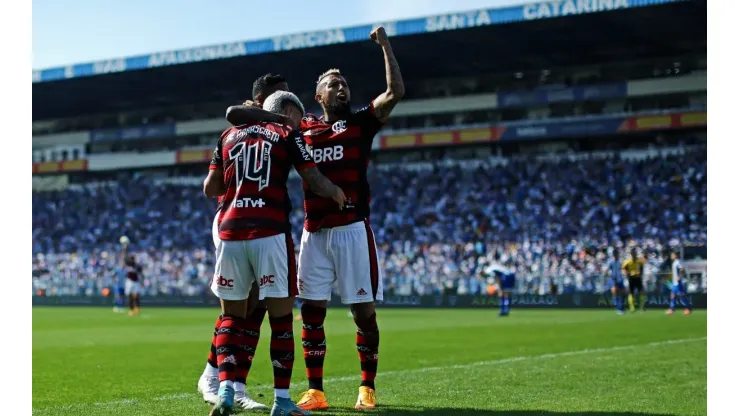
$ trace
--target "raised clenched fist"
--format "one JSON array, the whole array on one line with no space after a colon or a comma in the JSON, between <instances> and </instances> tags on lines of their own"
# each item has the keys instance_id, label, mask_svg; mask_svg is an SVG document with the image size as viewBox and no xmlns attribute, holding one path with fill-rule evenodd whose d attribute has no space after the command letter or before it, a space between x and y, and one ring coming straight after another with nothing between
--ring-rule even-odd
<instances>
[{"instance_id":1,"label":"raised clenched fist","mask_svg":"<svg viewBox=\"0 0 740 416\"><path fill-rule=\"evenodd\" d=\"M370 38L378 44L382 46L385 46L389 44L389 40L385 30L382 26L380 26L373 30L370 34Z\"/></svg>"}]
</instances>

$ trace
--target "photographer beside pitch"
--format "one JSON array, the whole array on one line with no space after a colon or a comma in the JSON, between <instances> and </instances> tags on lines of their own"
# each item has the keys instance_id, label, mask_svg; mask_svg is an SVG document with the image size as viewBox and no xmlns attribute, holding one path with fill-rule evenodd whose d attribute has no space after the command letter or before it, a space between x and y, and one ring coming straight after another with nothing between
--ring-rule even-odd
<instances>
[{"instance_id":1,"label":"photographer beside pitch","mask_svg":"<svg viewBox=\"0 0 740 416\"><path fill-rule=\"evenodd\" d=\"M350 88L338 68L322 73L317 82L315 99L322 107L324 114L320 119L305 116L300 128L307 144L312 147L313 159L322 173L343 189L347 197L344 209L338 209L330 200L317 195L304 181L304 196L305 220L298 265L299 285L299 298L303 300L301 311L303 322L302 337L309 387L297 404L302 410L320 410L328 407L323 387L323 370L326 347L324 323L334 280L337 282L342 302L350 305L357 328L356 344L361 364L361 382L355 409L372 409L376 407L375 383L378 361L379 332L374 304L375 300L382 300L383 288L374 236L369 222L370 212L370 188L367 178L367 172L373 140L405 92L400 70L384 28L380 27L371 32L370 38L382 47L385 64L387 89L367 106L356 112L351 111ZM269 120L273 116L253 107L239 106L229 108L226 119L234 125L240 125L255 120Z\"/></svg>"}]
</instances>

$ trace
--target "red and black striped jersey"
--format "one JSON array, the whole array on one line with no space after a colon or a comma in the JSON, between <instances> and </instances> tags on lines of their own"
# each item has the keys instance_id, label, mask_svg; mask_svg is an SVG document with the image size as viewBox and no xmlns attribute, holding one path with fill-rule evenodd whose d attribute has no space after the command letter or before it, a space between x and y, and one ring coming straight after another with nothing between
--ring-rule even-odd
<instances>
[{"instance_id":1,"label":"red and black striped jersey","mask_svg":"<svg viewBox=\"0 0 740 416\"><path fill-rule=\"evenodd\" d=\"M311 191L304 182L304 191L305 229L313 233L322 228L331 228L364 220L369 217L371 195L367 175L373 139L384 124L376 116L373 103L354 113L345 120L340 120L330 125L316 118L304 119L301 125L302 134L312 153L313 158L322 174L343 190L347 198L344 209L340 210L335 202L329 198L323 198Z\"/></svg>"},{"instance_id":2,"label":"red and black striped jersey","mask_svg":"<svg viewBox=\"0 0 740 416\"><path fill-rule=\"evenodd\" d=\"M299 129L300 127L301 132L305 133L309 131L310 129L314 127L318 130L322 130L328 126L324 123L322 119L324 117L316 117L315 115L308 113L302 118Z\"/></svg>"},{"instance_id":3,"label":"red and black striped jersey","mask_svg":"<svg viewBox=\"0 0 740 416\"><path fill-rule=\"evenodd\" d=\"M125 266L125 268L126 278L134 282L138 282L140 280L142 269L142 267L137 265L130 265L130 264Z\"/></svg>"},{"instance_id":4,"label":"red and black striped jersey","mask_svg":"<svg viewBox=\"0 0 740 416\"><path fill-rule=\"evenodd\" d=\"M222 167L227 191L220 200L221 209L218 215L219 238L226 241L255 239L290 232L289 214L292 209L287 188L287 182L291 165L298 169L315 166L305 142L300 133L291 131L279 124L263 123L255 123L231 128L222 133L218 146L211 162L211 169Z\"/></svg>"}]
</instances>

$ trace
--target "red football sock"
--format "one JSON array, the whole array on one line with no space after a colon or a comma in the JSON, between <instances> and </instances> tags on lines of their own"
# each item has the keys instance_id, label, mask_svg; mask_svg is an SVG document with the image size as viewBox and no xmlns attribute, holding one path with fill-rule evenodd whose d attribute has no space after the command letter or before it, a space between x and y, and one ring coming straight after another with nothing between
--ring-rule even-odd
<instances>
[{"instance_id":1,"label":"red football sock","mask_svg":"<svg viewBox=\"0 0 740 416\"><path fill-rule=\"evenodd\" d=\"M220 314L215 323L211 346L207 361L208 365L212 367L217 368L218 367L216 350L215 342L216 344L216 338L217 332L221 324L222 317Z\"/></svg>"},{"instance_id":2,"label":"red football sock","mask_svg":"<svg viewBox=\"0 0 740 416\"><path fill-rule=\"evenodd\" d=\"M285 316L269 319L272 332L270 347L270 357L273 365L274 385L274 389L289 389L295 357L295 347L293 329L293 315L291 313Z\"/></svg>"},{"instance_id":3,"label":"red football sock","mask_svg":"<svg viewBox=\"0 0 740 416\"><path fill-rule=\"evenodd\" d=\"M267 310L263 308L257 308L247 318L244 323L243 332L243 342L240 346L239 358L236 373L235 381L245 383L248 376L260 337L260 331L263 320Z\"/></svg>"},{"instance_id":4,"label":"red football sock","mask_svg":"<svg viewBox=\"0 0 740 416\"><path fill-rule=\"evenodd\" d=\"M327 311L326 308L321 308L306 304L303 304L301 310L303 320L302 339L306 369L309 385L309 389L314 389L323 391L323 369L326 352L326 338L323 326Z\"/></svg>"},{"instance_id":5,"label":"red football sock","mask_svg":"<svg viewBox=\"0 0 740 416\"><path fill-rule=\"evenodd\" d=\"M217 354L217 360L219 372L219 379L221 382L226 381L235 381L236 372L240 350L240 346L244 341L243 331L244 321L245 320L227 315L222 317L220 326L217 332L215 345Z\"/></svg>"},{"instance_id":6,"label":"red football sock","mask_svg":"<svg viewBox=\"0 0 740 416\"><path fill-rule=\"evenodd\" d=\"M376 315L374 314L366 320L360 321L354 320L358 327L356 338L356 343L361 365L361 373L362 379L361 386L366 386L375 389L374 381L377 373L379 342L379 331L376 320Z\"/></svg>"}]
</instances>

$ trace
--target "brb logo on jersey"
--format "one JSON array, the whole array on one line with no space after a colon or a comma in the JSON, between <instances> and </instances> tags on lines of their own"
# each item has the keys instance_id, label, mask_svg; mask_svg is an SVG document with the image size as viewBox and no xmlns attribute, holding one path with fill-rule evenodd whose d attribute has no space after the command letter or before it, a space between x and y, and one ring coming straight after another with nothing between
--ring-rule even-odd
<instances>
[{"instance_id":1,"label":"brb logo on jersey","mask_svg":"<svg viewBox=\"0 0 740 416\"><path fill-rule=\"evenodd\" d=\"M274 286L275 280L275 276L273 275L263 275L259 282L259 287L263 287L267 286L270 287Z\"/></svg>"},{"instance_id":2,"label":"brb logo on jersey","mask_svg":"<svg viewBox=\"0 0 740 416\"><path fill-rule=\"evenodd\" d=\"M322 149L316 148L313 151L313 155L315 163L319 163L323 162L341 160L344 155L344 148L340 145L336 145L332 147L327 147Z\"/></svg>"},{"instance_id":3,"label":"brb logo on jersey","mask_svg":"<svg viewBox=\"0 0 740 416\"><path fill-rule=\"evenodd\" d=\"M232 279L227 279L222 276L214 276L216 283L219 287L224 288L227 290L229 290L233 289L233 284L234 280Z\"/></svg>"},{"instance_id":4,"label":"brb logo on jersey","mask_svg":"<svg viewBox=\"0 0 740 416\"><path fill-rule=\"evenodd\" d=\"M332 126L332 130L335 134L339 134L347 130L346 124L346 120L342 120L335 122Z\"/></svg>"}]
</instances>

